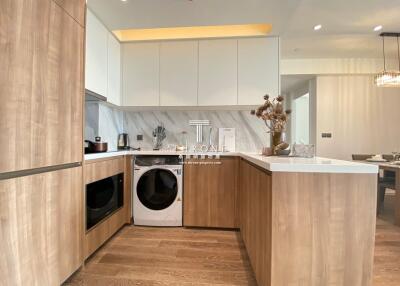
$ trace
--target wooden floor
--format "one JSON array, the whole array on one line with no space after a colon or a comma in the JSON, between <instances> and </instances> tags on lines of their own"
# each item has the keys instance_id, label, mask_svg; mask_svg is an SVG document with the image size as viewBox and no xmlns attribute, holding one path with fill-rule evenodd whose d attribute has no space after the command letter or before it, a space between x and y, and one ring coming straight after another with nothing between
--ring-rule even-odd
<instances>
[{"instance_id":1,"label":"wooden floor","mask_svg":"<svg viewBox=\"0 0 400 286\"><path fill-rule=\"evenodd\" d=\"M126 226L87 262L85 266L67 281L66 285L122 285L126 286L135 285L147 286L152 285L162 286L183 285L256 285L252 271L242 242L238 232L174 228L153 228ZM377 225L374 273L374 286L400 286L400 228L393 225L391 221L391 201L390 196L385 203L385 211L378 220Z\"/></svg>"},{"instance_id":2,"label":"wooden floor","mask_svg":"<svg viewBox=\"0 0 400 286\"><path fill-rule=\"evenodd\" d=\"M164 285L256 285L246 253L238 232L190 229L180 228L153 228L128 226L124 228L99 251L89 261L66 285Z\"/></svg>"},{"instance_id":3,"label":"wooden floor","mask_svg":"<svg viewBox=\"0 0 400 286\"><path fill-rule=\"evenodd\" d=\"M393 205L394 201L394 194L385 196L385 201L383 213L382 213L377 221L376 240L375 246L374 269L374 286L400 286L400 227L394 226L394 209Z\"/></svg>"}]
</instances>

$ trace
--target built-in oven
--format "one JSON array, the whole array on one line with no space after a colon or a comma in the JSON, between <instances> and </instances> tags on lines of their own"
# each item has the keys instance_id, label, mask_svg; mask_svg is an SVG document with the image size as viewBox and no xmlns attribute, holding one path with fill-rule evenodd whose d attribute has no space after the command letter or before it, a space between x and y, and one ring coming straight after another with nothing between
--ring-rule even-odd
<instances>
[{"instance_id":1,"label":"built-in oven","mask_svg":"<svg viewBox=\"0 0 400 286\"><path fill-rule=\"evenodd\" d=\"M124 181L124 177L123 172L119 174L105 178L101 180L90 183L86 185L86 229L88 230L92 228L101 221L108 216L123 206L123 202L124 200L123 195Z\"/></svg>"}]
</instances>

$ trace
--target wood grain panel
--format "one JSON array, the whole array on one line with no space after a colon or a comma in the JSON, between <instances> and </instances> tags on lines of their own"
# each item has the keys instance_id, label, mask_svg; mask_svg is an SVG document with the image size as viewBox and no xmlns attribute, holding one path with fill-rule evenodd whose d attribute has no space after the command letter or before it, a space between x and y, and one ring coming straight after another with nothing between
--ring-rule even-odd
<instances>
[{"instance_id":1,"label":"wood grain panel","mask_svg":"<svg viewBox=\"0 0 400 286\"><path fill-rule=\"evenodd\" d=\"M131 192L132 168L132 156L123 156L115 158L109 158L86 162L84 168L85 179L84 180L86 184L124 172L124 202L123 207L105 219L92 229L85 234L84 243L84 258L86 259L98 249L102 245L124 225L131 222L132 213L131 202L132 190Z\"/></svg>"},{"instance_id":2,"label":"wood grain panel","mask_svg":"<svg viewBox=\"0 0 400 286\"><path fill-rule=\"evenodd\" d=\"M84 0L52 0L54 1L59 5L73 18L82 26L84 27L85 25L86 2L85 0Z\"/></svg>"},{"instance_id":3,"label":"wood grain panel","mask_svg":"<svg viewBox=\"0 0 400 286\"><path fill-rule=\"evenodd\" d=\"M154 227L147 227L127 226L115 235L110 242L106 244L88 260L85 266L68 281L65 285L138 285L147 286L151 285L168 286L206 286L217 285L256 286L257 284L252 273L247 256L238 232L232 231L209 230L188 228Z\"/></svg>"},{"instance_id":4,"label":"wood grain panel","mask_svg":"<svg viewBox=\"0 0 400 286\"><path fill-rule=\"evenodd\" d=\"M124 178L124 202L125 218L127 223L131 223L132 215L132 181L133 177L132 162L133 156L125 156L125 161L124 159L125 166L124 171L125 169Z\"/></svg>"},{"instance_id":5,"label":"wood grain panel","mask_svg":"<svg viewBox=\"0 0 400 286\"><path fill-rule=\"evenodd\" d=\"M0 2L0 81L0 146L2 146L0 165L0 172L7 172L82 161L83 145L83 103L84 87L83 83L84 35L84 29L78 24L55 3L48 0L5 0Z\"/></svg>"},{"instance_id":6,"label":"wood grain panel","mask_svg":"<svg viewBox=\"0 0 400 286\"><path fill-rule=\"evenodd\" d=\"M364 286L371 285L376 217L376 176L372 174L333 174L311 173L277 173L272 174L272 265L271 285L277 286L292 285L319 285Z\"/></svg>"},{"instance_id":7,"label":"wood grain panel","mask_svg":"<svg viewBox=\"0 0 400 286\"><path fill-rule=\"evenodd\" d=\"M87 233L86 233L84 241L84 258L86 259L92 254L100 247L120 229L124 224L129 222L126 219L126 212L123 207L120 209Z\"/></svg>"},{"instance_id":8,"label":"wood grain panel","mask_svg":"<svg viewBox=\"0 0 400 286\"><path fill-rule=\"evenodd\" d=\"M160 228L128 226L124 228L108 243L98 252L67 282L64 286L99 285L139 285L188 286L198 285L207 286L224 285L257 286L254 275L249 265L249 260L238 233L230 231L220 231L188 228ZM399 263L400 255L400 229L392 224L379 219L377 225L374 270L374 286L398 286L400 279ZM231 269L235 266L235 271ZM310 285L305 283L301 285Z\"/></svg>"},{"instance_id":9,"label":"wood grain panel","mask_svg":"<svg viewBox=\"0 0 400 286\"><path fill-rule=\"evenodd\" d=\"M396 170L396 189L395 200L394 204L395 204L394 208L395 216L395 224L398 226L400 226L400 170L398 167Z\"/></svg>"},{"instance_id":10,"label":"wood grain panel","mask_svg":"<svg viewBox=\"0 0 400 286\"><path fill-rule=\"evenodd\" d=\"M83 225L82 221L83 213L82 188L82 167L74 168L0 181L0 225L1 229L0 258L0 267L1 285L59 285L82 265L83 252L82 254Z\"/></svg>"},{"instance_id":11,"label":"wood grain panel","mask_svg":"<svg viewBox=\"0 0 400 286\"><path fill-rule=\"evenodd\" d=\"M240 228L242 237L245 243L247 252L254 272L259 285L271 285L271 222L272 202L271 175L251 164L241 159L240 166L240 182L239 197L240 203L239 207L240 211Z\"/></svg>"},{"instance_id":12,"label":"wood grain panel","mask_svg":"<svg viewBox=\"0 0 400 286\"><path fill-rule=\"evenodd\" d=\"M106 178L124 172L125 168L125 160L123 156L115 158L116 157L110 158L101 159L94 161L86 161L84 165L85 183L86 184Z\"/></svg>"},{"instance_id":13,"label":"wood grain panel","mask_svg":"<svg viewBox=\"0 0 400 286\"><path fill-rule=\"evenodd\" d=\"M237 177L238 167L238 158L234 157L225 157L218 159L187 159L184 168L184 226L210 227L233 228L238 227L236 216L236 203L238 176Z\"/></svg>"}]
</instances>

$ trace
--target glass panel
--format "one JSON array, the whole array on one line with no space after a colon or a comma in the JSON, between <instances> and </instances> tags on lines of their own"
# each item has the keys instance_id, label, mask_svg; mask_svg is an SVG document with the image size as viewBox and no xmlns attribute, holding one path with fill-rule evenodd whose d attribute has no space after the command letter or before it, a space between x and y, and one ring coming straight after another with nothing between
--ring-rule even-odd
<instances>
[{"instance_id":1,"label":"glass panel","mask_svg":"<svg viewBox=\"0 0 400 286\"><path fill-rule=\"evenodd\" d=\"M107 205L112 198L114 194L114 183L112 177L110 177L93 183L88 185L87 188L86 198L87 202L87 207L88 207L92 209L99 209Z\"/></svg>"},{"instance_id":2,"label":"glass panel","mask_svg":"<svg viewBox=\"0 0 400 286\"><path fill-rule=\"evenodd\" d=\"M159 169L153 169L148 171L142 175L138 182L137 189L137 194L140 201L143 205L150 209L155 210L160 210L165 209L171 205L175 200L177 196L178 191L177 180L175 176L171 171Z\"/></svg>"}]
</instances>

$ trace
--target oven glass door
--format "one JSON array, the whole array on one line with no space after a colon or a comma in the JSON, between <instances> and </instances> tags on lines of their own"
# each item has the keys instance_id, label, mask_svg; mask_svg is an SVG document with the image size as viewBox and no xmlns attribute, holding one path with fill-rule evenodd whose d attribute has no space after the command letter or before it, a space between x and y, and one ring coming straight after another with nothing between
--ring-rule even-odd
<instances>
[{"instance_id":1,"label":"oven glass door","mask_svg":"<svg viewBox=\"0 0 400 286\"><path fill-rule=\"evenodd\" d=\"M123 175L121 172L120 174L110 177L91 183L86 185L86 204L87 226L88 230L99 222L104 218L123 205Z\"/></svg>"},{"instance_id":2,"label":"oven glass door","mask_svg":"<svg viewBox=\"0 0 400 286\"><path fill-rule=\"evenodd\" d=\"M177 196L178 192L178 186L177 179L173 172L169 170L159 169L151 169L143 174L138 181L136 191L137 191L137 195L141 203L146 207L152 210L162 210L168 208L175 200Z\"/></svg>"}]
</instances>

